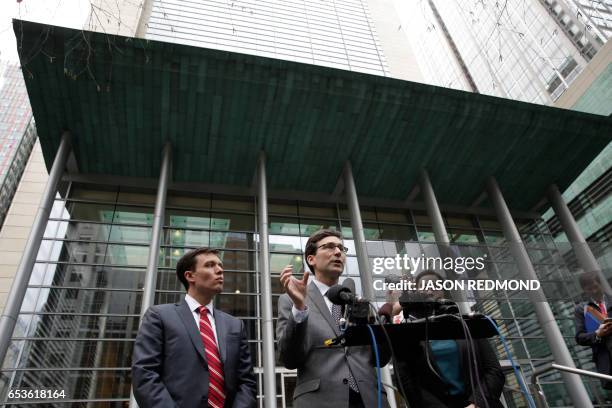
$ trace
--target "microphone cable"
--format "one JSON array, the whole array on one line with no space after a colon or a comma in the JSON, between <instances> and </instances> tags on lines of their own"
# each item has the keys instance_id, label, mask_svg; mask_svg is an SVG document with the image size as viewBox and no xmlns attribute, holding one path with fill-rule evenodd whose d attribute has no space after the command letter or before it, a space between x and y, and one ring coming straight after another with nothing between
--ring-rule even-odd
<instances>
[{"instance_id":1,"label":"microphone cable","mask_svg":"<svg viewBox=\"0 0 612 408\"><path fill-rule=\"evenodd\" d=\"M434 368L431 362L430 356L429 353L429 346L428 327L429 321L428 317L425 317L425 349L426 361L431 372L439 379L444 383L445 382L439 374Z\"/></svg>"},{"instance_id":2,"label":"microphone cable","mask_svg":"<svg viewBox=\"0 0 612 408\"><path fill-rule=\"evenodd\" d=\"M406 393L403 386L399 372L399 366L396 358L396 354L393 347L392 342L386 329L377 311L375 306L372 302L368 302L371 309L374 312L375 320L380 327L384 335L391 354L391 360L393 364L394 371L394 375L398 385L398 390L401 398L406 406L410 406L407 401Z\"/></svg>"},{"instance_id":3,"label":"microphone cable","mask_svg":"<svg viewBox=\"0 0 612 408\"><path fill-rule=\"evenodd\" d=\"M523 379L515 362L510 349L506 340L499 327L491 317L487 315L483 316L488 319L495 328L502 342L505 351L514 371L515 376L523 394L528 402L529 408L536 408L536 404L532 396L528 391L527 387Z\"/></svg>"},{"instance_id":4,"label":"microphone cable","mask_svg":"<svg viewBox=\"0 0 612 408\"><path fill-rule=\"evenodd\" d=\"M473 363L474 374L479 391L483 399L486 408L489 408L489 405L482 384L478 371L478 362L474 339L471 335L469 328L464 320L461 316L451 315L460 320L466 339L468 350L468 359L470 354L469 352L471 349L471 363ZM474 387L473 382L471 387ZM473 390L473 396L475 393Z\"/></svg>"},{"instance_id":5,"label":"microphone cable","mask_svg":"<svg viewBox=\"0 0 612 408\"><path fill-rule=\"evenodd\" d=\"M382 392L380 359L379 356L378 347L374 333L373 328L369 325L367 325L370 335L375 354L376 365L377 379L377 404L378 408L382 408Z\"/></svg>"}]
</instances>

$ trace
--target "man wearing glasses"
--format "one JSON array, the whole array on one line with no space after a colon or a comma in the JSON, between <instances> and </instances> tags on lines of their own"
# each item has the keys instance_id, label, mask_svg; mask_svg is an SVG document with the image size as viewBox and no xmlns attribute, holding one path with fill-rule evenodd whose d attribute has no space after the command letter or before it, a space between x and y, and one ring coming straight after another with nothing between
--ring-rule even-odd
<instances>
[{"instance_id":1,"label":"man wearing glasses","mask_svg":"<svg viewBox=\"0 0 612 408\"><path fill-rule=\"evenodd\" d=\"M370 347L325 347L324 340L336 337L340 334L338 323L341 315L341 306L333 305L327 297L327 292L330 287L337 284L345 266L347 249L344 245L341 234L334 230L320 230L311 235L306 244L305 251L305 259L310 270L314 275L312 282L308 284L309 272L305 271L300 280L292 276L293 269L290 265L284 268L280 277L280 282L286 293L279 297L276 333L281 360L287 369L298 369L297 383L294 393L294 406L298 408L314 408L336 407L360 408L377 406L376 393L376 379L372 361L372 353ZM383 406L388 407L387 402L383 395Z\"/></svg>"}]
</instances>

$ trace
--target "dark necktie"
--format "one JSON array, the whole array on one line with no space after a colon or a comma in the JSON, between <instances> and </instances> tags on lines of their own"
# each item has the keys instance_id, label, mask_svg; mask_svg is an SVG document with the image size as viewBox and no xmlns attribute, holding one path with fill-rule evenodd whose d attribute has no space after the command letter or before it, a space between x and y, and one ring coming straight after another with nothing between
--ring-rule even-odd
<instances>
[{"instance_id":1,"label":"dark necktie","mask_svg":"<svg viewBox=\"0 0 612 408\"><path fill-rule=\"evenodd\" d=\"M332 316L335 321L339 329L339 326L340 320L342 312L341 310L341 306L339 305L333 304L332 307ZM358 392L359 392L359 390L356 382L351 372L349 370L349 375L348 382L349 386L353 391Z\"/></svg>"}]
</instances>

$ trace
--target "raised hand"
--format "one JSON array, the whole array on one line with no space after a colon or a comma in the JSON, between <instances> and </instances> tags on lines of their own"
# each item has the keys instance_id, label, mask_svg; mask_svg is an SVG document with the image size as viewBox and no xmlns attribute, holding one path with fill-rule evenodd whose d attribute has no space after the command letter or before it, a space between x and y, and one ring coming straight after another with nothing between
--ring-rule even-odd
<instances>
[{"instance_id":1,"label":"raised hand","mask_svg":"<svg viewBox=\"0 0 612 408\"><path fill-rule=\"evenodd\" d=\"M293 270L293 265L288 265L281 271L280 280L281 285L289 296L298 310L305 310L305 301L307 293L307 287L309 272L305 270L303 277L299 280L292 276Z\"/></svg>"}]
</instances>

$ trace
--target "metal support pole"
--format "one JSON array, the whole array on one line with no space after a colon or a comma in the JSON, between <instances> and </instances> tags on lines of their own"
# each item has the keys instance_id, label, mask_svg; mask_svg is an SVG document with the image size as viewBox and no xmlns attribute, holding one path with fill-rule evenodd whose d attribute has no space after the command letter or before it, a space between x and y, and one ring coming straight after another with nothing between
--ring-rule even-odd
<instances>
[{"instance_id":1,"label":"metal support pole","mask_svg":"<svg viewBox=\"0 0 612 408\"><path fill-rule=\"evenodd\" d=\"M599 277L605 293L612 294L612 289L608 281L603 274L599 265L590 249L575 220L564 200L557 186L553 184L549 187L548 196L555 213L558 217L564 231L575 252L577 260L581 268L586 272L596 272Z\"/></svg>"},{"instance_id":2,"label":"metal support pole","mask_svg":"<svg viewBox=\"0 0 612 408\"><path fill-rule=\"evenodd\" d=\"M344 181L346 197L350 216L351 225L356 252L360 276L361 285L363 293L363 297L371 301L374 300L373 279L369 266L367 251L366 247L365 238L356 189L353 176L350 162L347 161L344 168Z\"/></svg>"},{"instance_id":3,"label":"metal support pole","mask_svg":"<svg viewBox=\"0 0 612 408\"><path fill-rule=\"evenodd\" d=\"M347 161L344 170L344 182L346 195L350 216L352 232L355 245L363 296L370 301L374 301L373 278L369 266L367 251L365 245L365 238L356 189L350 163ZM391 408L397 408L394 391L391 387L385 386L388 402ZM388 384L392 383L391 375L388 366L381 368L382 381Z\"/></svg>"},{"instance_id":4,"label":"metal support pole","mask_svg":"<svg viewBox=\"0 0 612 408\"><path fill-rule=\"evenodd\" d=\"M163 149L161 167L154 212L151 243L149 248L149 252L143 292L143 296L140 314L142 319L147 309L154 304L155 291L156 287L158 271L159 250L163 232L167 192L167 188L172 176L171 174L172 164L172 148L170 142L167 142Z\"/></svg>"},{"instance_id":5,"label":"metal support pole","mask_svg":"<svg viewBox=\"0 0 612 408\"><path fill-rule=\"evenodd\" d=\"M536 280L537 276L524 245L497 183L494 178L490 177L487 183L487 191L493 204L511 253L517 264L522 279L529 280ZM546 340L551 349L553 357L556 362L569 367L575 368L572 358L550 307L541 289L537 291L527 291L527 296L533 304L537 319L544 334ZM579 376L570 373L564 372L562 376L574 406L584 408L589 408L593 406L585 387Z\"/></svg>"},{"instance_id":6,"label":"metal support pole","mask_svg":"<svg viewBox=\"0 0 612 408\"><path fill-rule=\"evenodd\" d=\"M40 246L61 178L63 174L71 147L69 132L64 132L61 139L36 215L21 259L3 311L0 320L0 365L4 362L23 301Z\"/></svg>"},{"instance_id":7,"label":"metal support pole","mask_svg":"<svg viewBox=\"0 0 612 408\"><path fill-rule=\"evenodd\" d=\"M439 250L440 256L445 257L454 255L450 248L450 242L440 209L439 208L435 194L427 172L424 168L421 172L421 189L424 197L427 213L431 221L434 234ZM462 314L467 314L471 312L464 292L458 291L454 291L453 296Z\"/></svg>"},{"instance_id":8,"label":"metal support pole","mask_svg":"<svg viewBox=\"0 0 612 408\"><path fill-rule=\"evenodd\" d=\"M271 280L269 260L268 213L266 167L266 160L265 155L262 151L260 158L257 171L258 189L258 217L259 251L260 284L261 290L262 330L262 337L263 343L262 347L263 357L263 376L264 408L273 408L277 407L276 394L275 357Z\"/></svg>"},{"instance_id":9,"label":"metal support pole","mask_svg":"<svg viewBox=\"0 0 612 408\"><path fill-rule=\"evenodd\" d=\"M140 324L148 308L154 304L155 292L157 282L159 251L163 230L168 185L172 177L171 173L172 167L172 148L170 142L167 142L163 149L161 166L154 212L154 217L152 229L152 235L148 258L147 267L144 284L140 315ZM129 407L132 408L138 407L132 390Z\"/></svg>"}]
</instances>

